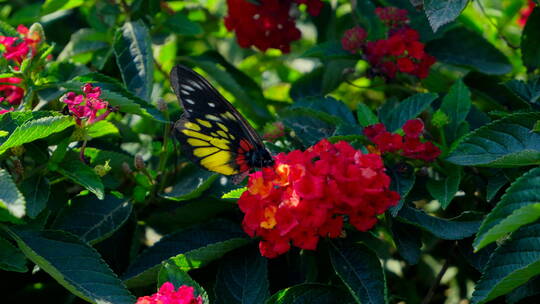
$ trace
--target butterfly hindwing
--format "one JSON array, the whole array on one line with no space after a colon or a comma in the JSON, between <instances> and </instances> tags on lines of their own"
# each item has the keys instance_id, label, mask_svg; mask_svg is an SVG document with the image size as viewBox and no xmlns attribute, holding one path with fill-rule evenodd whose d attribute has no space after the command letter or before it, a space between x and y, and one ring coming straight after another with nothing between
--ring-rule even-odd
<instances>
[{"instance_id":1,"label":"butterfly hindwing","mask_svg":"<svg viewBox=\"0 0 540 304\"><path fill-rule=\"evenodd\" d=\"M271 157L263 145L259 136L245 120L224 97L201 76L188 68L178 65L171 72L171 84L184 109L183 117L175 123L175 133L182 146L184 153L192 160L208 170L227 175L233 175L247 171L253 166L262 166L271 162Z\"/></svg>"}]
</instances>

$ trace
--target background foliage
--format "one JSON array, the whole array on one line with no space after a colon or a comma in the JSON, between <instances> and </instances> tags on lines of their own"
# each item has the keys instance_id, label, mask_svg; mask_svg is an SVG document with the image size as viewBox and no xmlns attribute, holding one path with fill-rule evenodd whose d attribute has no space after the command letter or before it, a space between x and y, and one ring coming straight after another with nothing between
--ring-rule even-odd
<instances>
[{"instance_id":1,"label":"background foliage","mask_svg":"<svg viewBox=\"0 0 540 304\"><path fill-rule=\"evenodd\" d=\"M310 16L301 5L297 21L302 37L291 45L291 53L240 47L223 22L228 10L226 1L91 0L0 1L0 31L3 36L17 36L16 26L40 23L42 41L34 56L23 60L16 70L4 57L0 61L0 78L19 77L24 94L21 105L0 116L0 271L2 298L9 303L51 299L58 303L135 303L136 297L151 294L165 281L193 286L206 303L421 303L534 302L540 292L538 281L540 254L540 141L539 128L540 9L536 6L523 28L517 21L527 2L506 0L428 0L326 1L319 16ZM284 123L285 135L266 144L275 153L307 148L325 137L334 142L343 139L365 150L362 128L380 121L395 132L408 120L421 117L427 126L426 136L443 151L434 163L391 161L386 164L393 188L402 196L398 205L379 217L379 224L367 233L348 228L346 238L321 241L316 251L294 249L276 259L264 259L241 227L242 216L235 203L242 190L228 178L202 170L186 160L171 137L171 124L183 113L169 85L168 72L178 63L193 67L207 77L261 133L268 132L274 122ZM426 51L438 60L425 79L404 76L391 79L371 75L368 61L343 49L340 40L346 30L360 24L373 39L385 31L373 11L384 5L407 9L411 27L418 31ZM60 97L68 91L79 93L86 82L102 88L102 97L117 110L81 132L74 118L65 114Z\"/></svg>"}]
</instances>

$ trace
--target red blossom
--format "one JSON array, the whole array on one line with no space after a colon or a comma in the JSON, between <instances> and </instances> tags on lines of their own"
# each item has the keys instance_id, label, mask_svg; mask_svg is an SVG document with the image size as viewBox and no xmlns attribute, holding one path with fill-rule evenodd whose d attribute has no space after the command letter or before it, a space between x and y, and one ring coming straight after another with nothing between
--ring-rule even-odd
<instances>
[{"instance_id":1,"label":"red blossom","mask_svg":"<svg viewBox=\"0 0 540 304\"><path fill-rule=\"evenodd\" d=\"M169 282L165 282L160 288L158 292L150 296L139 297L136 304L202 304L203 302L201 296L195 297L194 292L194 288L190 286L182 285L176 291L173 284Z\"/></svg>"},{"instance_id":2,"label":"red blossom","mask_svg":"<svg viewBox=\"0 0 540 304\"><path fill-rule=\"evenodd\" d=\"M23 25L18 25L17 30L21 36L17 37L4 36L0 36L0 43L4 46L5 50L3 54L4 58L10 61L14 62L19 66L25 58L30 57L35 55L36 53L37 46L40 41L40 37L34 37L35 35L31 37L28 29Z\"/></svg>"},{"instance_id":3,"label":"red blossom","mask_svg":"<svg viewBox=\"0 0 540 304\"><path fill-rule=\"evenodd\" d=\"M536 5L532 0L528 0L527 6L523 7L520 11L519 13L519 17L517 21L518 25L522 27L527 23L527 21L533 10Z\"/></svg>"},{"instance_id":4,"label":"red blossom","mask_svg":"<svg viewBox=\"0 0 540 304\"><path fill-rule=\"evenodd\" d=\"M390 28L397 28L401 27L405 25L409 22L408 13L405 9L400 9L396 7L377 7L375 11L376 14L383 23Z\"/></svg>"},{"instance_id":5,"label":"red blossom","mask_svg":"<svg viewBox=\"0 0 540 304\"><path fill-rule=\"evenodd\" d=\"M227 0L228 8L228 14L224 20L226 28L230 31L235 31L238 44L245 49L253 45L262 51L272 48L279 49L285 53L290 52L290 42L300 39L301 34L296 26L295 19L290 15L291 5L294 2L298 4L305 4L309 13L313 15L318 15L323 4L320 0L261 0L259 5L243 0Z\"/></svg>"},{"instance_id":6,"label":"red blossom","mask_svg":"<svg viewBox=\"0 0 540 304\"><path fill-rule=\"evenodd\" d=\"M390 178L386 175L381 156L373 154L363 154L344 141L333 144L324 139L306 151L295 150L287 154L281 153L276 156L274 166L265 168L250 175L248 183L248 190L243 193L238 202L240 208L244 213L243 228L251 237L258 236L262 238L259 247L262 256L275 257L288 251L291 245L308 250L315 250L320 237L338 237L342 233L345 217L349 218L350 223L358 229L365 231L371 228L377 221L377 215L384 213L386 209L398 202L399 196L396 192L389 190Z\"/></svg>"},{"instance_id":7,"label":"red blossom","mask_svg":"<svg viewBox=\"0 0 540 304\"><path fill-rule=\"evenodd\" d=\"M343 49L344 49L352 53L355 53L360 50L365 43L366 42L367 34L366 30L361 27L357 26L345 31L345 32L341 40L342 45Z\"/></svg>"},{"instance_id":8,"label":"red blossom","mask_svg":"<svg viewBox=\"0 0 540 304\"><path fill-rule=\"evenodd\" d=\"M6 84L2 84L5 83L18 84L22 81L20 78L12 77L6 78L0 78L0 93L0 103L5 101L11 105L19 105L24 97L24 91L21 87L14 85Z\"/></svg>"},{"instance_id":9,"label":"red blossom","mask_svg":"<svg viewBox=\"0 0 540 304\"><path fill-rule=\"evenodd\" d=\"M424 125L421 119L412 119L412 120L408 120L403 126L402 128L406 136L414 138L418 138L423 131L424 129Z\"/></svg>"},{"instance_id":10,"label":"red blossom","mask_svg":"<svg viewBox=\"0 0 540 304\"><path fill-rule=\"evenodd\" d=\"M10 112L14 111L14 108L12 107L9 109L0 109L0 115Z\"/></svg>"},{"instance_id":11,"label":"red blossom","mask_svg":"<svg viewBox=\"0 0 540 304\"><path fill-rule=\"evenodd\" d=\"M73 92L69 92L62 96L61 101L65 103L70 111L76 119L78 125L82 125L82 121L85 120L87 125L91 124L106 118L111 111L108 102L104 101L100 98L101 90L99 87L93 87L89 82L82 87L84 95L78 95ZM105 109L107 110L98 116L97 117L98 111Z\"/></svg>"}]
</instances>

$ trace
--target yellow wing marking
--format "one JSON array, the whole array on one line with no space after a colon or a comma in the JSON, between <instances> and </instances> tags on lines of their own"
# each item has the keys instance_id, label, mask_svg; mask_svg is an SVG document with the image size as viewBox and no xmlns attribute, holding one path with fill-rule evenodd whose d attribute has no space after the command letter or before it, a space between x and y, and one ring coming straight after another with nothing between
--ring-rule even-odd
<instances>
[{"instance_id":1,"label":"yellow wing marking","mask_svg":"<svg viewBox=\"0 0 540 304\"><path fill-rule=\"evenodd\" d=\"M210 127L212 126L210 122L204 120L198 119L196 119L197 122L202 125L208 128L212 128Z\"/></svg>"},{"instance_id":2,"label":"yellow wing marking","mask_svg":"<svg viewBox=\"0 0 540 304\"><path fill-rule=\"evenodd\" d=\"M218 138L213 138L210 140L210 144L222 150L229 150L229 146L228 145L229 141L224 139Z\"/></svg>"},{"instance_id":3,"label":"yellow wing marking","mask_svg":"<svg viewBox=\"0 0 540 304\"><path fill-rule=\"evenodd\" d=\"M219 149L215 147L208 147L206 148L197 148L193 150L193 154L197 157L201 158L206 157L210 155L219 151Z\"/></svg>"},{"instance_id":4,"label":"yellow wing marking","mask_svg":"<svg viewBox=\"0 0 540 304\"><path fill-rule=\"evenodd\" d=\"M210 144L209 142L193 138L189 138L188 137L187 142L189 145L197 147L198 146L209 146Z\"/></svg>"},{"instance_id":5,"label":"yellow wing marking","mask_svg":"<svg viewBox=\"0 0 540 304\"><path fill-rule=\"evenodd\" d=\"M209 155L201 160L200 163L201 165L209 170L220 173L226 175L231 175L239 172L228 164L231 159L231 154L226 151L219 151L219 152Z\"/></svg>"},{"instance_id":6,"label":"yellow wing marking","mask_svg":"<svg viewBox=\"0 0 540 304\"><path fill-rule=\"evenodd\" d=\"M185 129L181 132L188 136L204 140L210 142L212 139L212 137L189 129Z\"/></svg>"},{"instance_id":7,"label":"yellow wing marking","mask_svg":"<svg viewBox=\"0 0 540 304\"><path fill-rule=\"evenodd\" d=\"M230 112L228 111L224 113L223 112L222 117L235 121L236 121L236 117Z\"/></svg>"},{"instance_id":8,"label":"yellow wing marking","mask_svg":"<svg viewBox=\"0 0 540 304\"><path fill-rule=\"evenodd\" d=\"M190 122L186 122L185 124L184 122L184 127L195 131L199 131L201 130L200 126L194 123Z\"/></svg>"},{"instance_id":9,"label":"yellow wing marking","mask_svg":"<svg viewBox=\"0 0 540 304\"><path fill-rule=\"evenodd\" d=\"M219 135L220 136L224 138L228 138L229 137L227 133L221 130L218 130L217 132Z\"/></svg>"},{"instance_id":10,"label":"yellow wing marking","mask_svg":"<svg viewBox=\"0 0 540 304\"><path fill-rule=\"evenodd\" d=\"M218 122L217 124L223 131L227 132L229 131L227 127L223 124Z\"/></svg>"},{"instance_id":11,"label":"yellow wing marking","mask_svg":"<svg viewBox=\"0 0 540 304\"><path fill-rule=\"evenodd\" d=\"M205 117L210 120L215 121L222 121L222 119L216 116L210 114L206 114Z\"/></svg>"}]
</instances>

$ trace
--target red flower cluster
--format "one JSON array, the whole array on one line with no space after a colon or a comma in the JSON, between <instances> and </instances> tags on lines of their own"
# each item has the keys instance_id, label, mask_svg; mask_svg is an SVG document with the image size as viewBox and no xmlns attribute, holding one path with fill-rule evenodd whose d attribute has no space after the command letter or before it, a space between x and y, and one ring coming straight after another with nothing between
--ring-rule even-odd
<instances>
[{"instance_id":1,"label":"red flower cluster","mask_svg":"<svg viewBox=\"0 0 540 304\"><path fill-rule=\"evenodd\" d=\"M290 42L300 39L301 34L295 24L295 20L290 14L291 6L293 2L297 4L305 4L309 13L314 16L318 15L323 5L322 0L261 0L259 5L243 0L227 0L228 8L228 16L224 19L227 30L236 32L238 44L243 48L247 48L253 45L262 51L266 51L269 48L277 48L287 54L290 50Z\"/></svg>"},{"instance_id":2,"label":"red flower cluster","mask_svg":"<svg viewBox=\"0 0 540 304\"><path fill-rule=\"evenodd\" d=\"M0 109L0 115L10 112L14 111L14 108L12 107L9 109Z\"/></svg>"},{"instance_id":3,"label":"red flower cluster","mask_svg":"<svg viewBox=\"0 0 540 304\"><path fill-rule=\"evenodd\" d=\"M403 27L407 25L409 21L408 14L407 10L403 9L400 9L396 7L377 7L375 11L376 14L383 23L391 29L399 28Z\"/></svg>"},{"instance_id":4,"label":"red flower cluster","mask_svg":"<svg viewBox=\"0 0 540 304\"><path fill-rule=\"evenodd\" d=\"M93 87L89 82L82 87L83 92L85 96L81 95L77 95L73 92L69 92L62 97L61 101L67 104L70 111L77 121L78 125L82 126L82 120L85 119L87 125L91 124L106 118L111 111L108 102L104 101L100 98L101 92L100 87ZM107 109L101 115L97 116L98 111L102 110Z\"/></svg>"},{"instance_id":5,"label":"red flower cluster","mask_svg":"<svg viewBox=\"0 0 540 304\"><path fill-rule=\"evenodd\" d=\"M176 292L173 284L169 282L165 282L160 288L158 292L150 296L146 296L138 298L136 304L202 304L203 302L201 296L195 297L194 292L194 288L189 286L183 285L179 287Z\"/></svg>"},{"instance_id":6,"label":"red flower cluster","mask_svg":"<svg viewBox=\"0 0 540 304\"><path fill-rule=\"evenodd\" d=\"M365 38L362 40L352 40L350 31L354 30L358 35L362 33L356 27L347 31L342 39L342 45L344 49L353 52L362 50L366 59L371 64L371 70L376 74L384 75L389 78L394 78L398 72L413 75L419 78L424 78L428 76L430 67L435 63L436 58L428 54L424 50L424 44L419 41L420 37L417 31L407 26L408 22L407 11L393 7L376 8L376 13L383 22L390 27L387 39L365 42ZM351 41L355 42L353 45Z\"/></svg>"},{"instance_id":7,"label":"red flower cluster","mask_svg":"<svg viewBox=\"0 0 540 304\"><path fill-rule=\"evenodd\" d=\"M440 149L431 142L422 142L420 136L424 130L424 123L419 119L414 119L406 122L402 129L406 135L394 134L387 131L385 126L381 123L369 126L364 129L364 134L375 144L377 149L380 153L401 151L400 154L406 157L414 159L420 159L429 162L437 158L441 153Z\"/></svg>"},{"instance_id":8,"label":"red flower cluster","mask_svg":"<svg viewBox=\"0 0 540 304\"><path fill-rule=\"evenodd\" d=\"M24 90L16 85L10 85L13 84L18 84L21 82L21 78L12 77L6 78L0 78L0 104L6 102L11 105L19 105L24 97ZM4 84L9 83L11 84Z\"/></svg>"},{"instance_id":9,"label":"red flower cluster","mask_svg":"<svg viewBox=\"0 0 540 304\"><path fill-rule=\"evenodd\" d=\"M37 46L40 41L40 37L33 34L31 35L28 29L23 25L19 25L16 30L22 35L18 37L0 36L0 43L4 46L5 50L3 56L9 61L15 62L19 66L25 58L30 57L35 55Z\"/></svg>"},{"instance_id":10,"label":"red flower cluster","mask_svg":"<svg viewBox=\"0 0 540 304\"><path fill-rule=\"evenodd\" d=\"M364 154L343 141L333 144L324 139L306 151L295 150L287 154L281 153L275 156L275 166L250 174L248 185L248 190L243 193L238 202L240 209L245 213L242 229L251 236L259 236L263 239L259 244L261 255L268 257L275 257L289 250L291 244L303 249L314 250L320 237L338 237L342 233L345 216L357 230L367 231L377 223L377 215L384 213L390 206L396 205L400 197L398 193L389 190L390 178L385 172L382 158L376 154Z\"/></svg>"},{"instance_id":11,"label":"red flower cluster","mask_svg":"<svg viewBox=\"0 0 540 304\"><path fill-rule=\"evenodd\" d=\"M526 23L529 17L533 10L536 5L532 0L528 0L527 6L521 9L519 13L519 17L517 21L518 25L522 27L525 26Z\"/></svg>"},{"instance_id":12,"label":"red flower cluster","mask_svg":"<svg viewBox=\"0 0 540 304\"><path fill-rule=\"evenodd\" d=\"M358 26L355 26L345 32L341 40L342 45L343 49L344 49L352 53L358 52L365 43L367 36L366 30Z\"/></svg>"}]
</instances>

